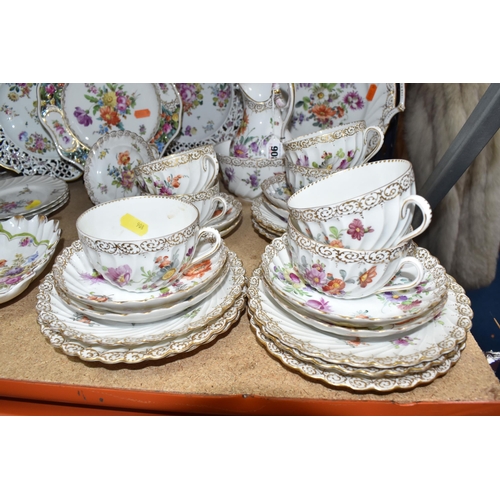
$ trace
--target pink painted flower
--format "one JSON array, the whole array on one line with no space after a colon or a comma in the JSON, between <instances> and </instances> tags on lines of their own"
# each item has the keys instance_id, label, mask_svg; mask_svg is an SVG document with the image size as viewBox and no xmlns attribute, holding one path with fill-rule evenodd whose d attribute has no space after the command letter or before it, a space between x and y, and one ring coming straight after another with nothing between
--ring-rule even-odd
<instances>
[{"instance_id":1,"label":"pink painted flower","mask_svg":"<svg viewBox=\"0 0 500 500\"><path fill-rule=\"evenodd\" d=\"M329 302L322 298L318 300L311 299L306 302L305 305L317 310L329 312L332 312L331 306L330 306Z\"/></svg>"},{"instance_id":2,"label":"pink painted flower","mask_svg":"<svg viewBox=\"0 0 500 500\"><path fill-rule=\"evenodd\" d=\"M304 276L305 280L313 286L323 286L326 282L326 274L321 266L313 265L313 267L305 271Z\"/></svg>"},{"instance_id":3,"label":"pink painted flower","mask_svg":"<svg viewBox=\"0 0 500 500\"><path fill-rule=\"evenodd\" d=\"M374 232L373 227L372 229L370 225L368 228L364 228L362 221L359 219L355 219L349 224L349 228L347 232L353 239L361 240L363 236L367 233Z\"/></svg>"},{"instance_id":4,"label":"pink painted flower","mask_svg":"<svg viewBox=\"0 0 500 500\"><path fill-rule=\"evenodd\" d=\"M130 281L132 270L129 265L125 265L114 268L109 268L105 274L106 276L119 286L122 287L128 284Z\"/></svg>"}]
</instances>

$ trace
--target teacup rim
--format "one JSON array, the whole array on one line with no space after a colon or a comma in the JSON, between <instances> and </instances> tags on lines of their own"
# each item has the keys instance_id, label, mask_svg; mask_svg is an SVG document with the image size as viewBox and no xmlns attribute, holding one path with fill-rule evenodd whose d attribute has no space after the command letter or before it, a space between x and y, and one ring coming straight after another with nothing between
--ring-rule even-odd
<instances>
[{"instance_id":1,"label":"teacup rim","mask_svg":"<svg viewBox=\"0 0 500 500\"><path fill-rule=\"evenodd\" d=\"M192 226L200 226L200 214L198 208L193 204L180 199L174 198L170 196L151 195L146 195L121 198L101 203L86 210L76 219L75 225L77 232L89 239L113 244L127 242L133 244L138 244L163 238L167 238L180 231L184 231ZM84 216L93 211L103 207L105 205L115 204L121 202L128 202L136 200L152 199L160 199L169 202L176 202L187 206L191 210L195 210L196 217L186 224L180 229L169 232L165 232L162 236L158 236L146 238L138 238L140 239L129 238L121 240L103 238L91 235L90 235L79 227Z\"/></svg>"},{"instance_id":2,"label":"teacup rim","mask_svg":"<svg viewBox=\"0 0 500 500\"><path fill-rule=\"evenodd\" d=\"M412 163L408 160L404 159L387 159L364 163L344 170L338 170L311 183L298 190L289 197L287 204L290 210L294 210L300 212L324 208L325 207L335 207L361 199L374 191L383 189L409 174L414 172ZM395 163L400 162L407 164L407 169L401 174L385 184L379 186L375 189L371 189L359 194L358 196L346 198L332 203L316 205L309 205L305 207L294 207L290 205L290 201L294 201L299 197L305 196L305 194L315 188L317 184L326 182L330 177L342 175L348 175L354 171L357 171L365 167L369 168L375 165L391 163Z\"/></svg>"}]
</instances>

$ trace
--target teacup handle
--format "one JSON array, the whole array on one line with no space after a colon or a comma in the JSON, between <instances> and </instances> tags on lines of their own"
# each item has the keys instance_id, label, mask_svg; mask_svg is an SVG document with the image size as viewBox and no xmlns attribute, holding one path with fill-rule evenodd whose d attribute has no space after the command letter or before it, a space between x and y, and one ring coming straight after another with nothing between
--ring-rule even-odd
<instances>
[{"instance_id":1,"label":"teacup handle","mask_svg":"<svg viewBox=\"0 0 500 500\"><path fill-rule=\"evenodd\" d=\"M406 257L401 259L399 268L396 272L400 271L405 264L409 264L414 266L417 271L417 275L414 280L409 283L402 283L395 285L384 286L375 293L381 293L389 291L405 290L416 287L423 280L424 276L424 269L422 264L417 258L413 257Z\"/></svg>"},{"instance_id":2,"label":"teacup handle","mask_svg":"<svg viewBox=\"0 0 500 500\"><path fill-rule=\"evenodd\" d=\"M373 131L378 137L378 142L372 152L370 153L364 158L363 163L368 162L381 148L383 144L384 138L384 133L380 127L376 126L369 126L364 130L363 137L365 151L367 146L367 141L369 132Z\"/></svg>"},{"instance_id":3,"label":"teacup handle","mask_svg":"<svg viewBox=\"0 0 500 500\"><path fill-rule=\"evenodd\" d=\"M194 266L207 259L214 255L221 248L223 241L219 231L213 228L209 227L205 227L200 229L194 246L196 247L200 240L202 235L209 233L214 236L215 240L213 247L195 259L193 259L187 268L183 271L183 275L185 273Z\"/></svg>"},{"instance_id":4,"label":"teacup handle","mask_svg":"<svg viewBox=\"0 0 500 500\"><path fill-rule=\"evenodd\" d=\"M409 195L404 201L401 207L401 211L400 215L403 219L405 215L405 210L409 210L408 204L413 203L421 210L423 218L421 225L408 234L404 235L402 239L397 242L394 246L398 246L403 243L409 241L424 232L429 226L431 222L432 218L432 210L430 205L425 198L419 195Z\"/></svg>"},{"instance_id":5,"label":"teacup handle","mask_svg":"<svg viewBox=\"0 0 500 500\"><path fill-rule=\"evenodd\" d=\"M207 221L206 220L206 224L212 224L218 221L224 217L225 216L228 209L227 203L225 199L221 196L214 196L212 199L212 214L214 213L218 205L218 203L221 203L223 207L221 213L216 216L211 218Z\"/></svg>"}]
</instances>

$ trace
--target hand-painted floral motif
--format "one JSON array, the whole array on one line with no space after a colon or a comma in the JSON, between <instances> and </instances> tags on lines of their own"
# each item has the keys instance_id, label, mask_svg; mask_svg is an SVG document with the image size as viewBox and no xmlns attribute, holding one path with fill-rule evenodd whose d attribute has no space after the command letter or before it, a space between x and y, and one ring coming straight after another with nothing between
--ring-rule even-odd
<instances>
[{"instance_id":1,"label":"hand-painted floral motif","mask_svg":"<svg viewBox=\"0 0 500 500\"><path fill-rule=\"evenodd\" d=\"M215 86L209 86L212 96L213 104L217 109L218 111L223 112L228 105L230 100L231 94L231 89L230 84L226 83L220 83Z\"/></svg>"},{"instance_id":2,"label":"hand-painted floral motif","mask_svg":"<svg viewBox=\"0 0 500 500\"><path fill-rule=\"evenodd\" d=\"M47 138L38 133L29 134L25 130L19 134L18 139L23 142L26 149L34 153L40 154L55 150L53 143Z\"/></svg>"},{"instance_id":3,"label":"hand-painted floral motif","mask_svg":"<svg viewBox=\"0 0 500 500\"><path fill-rule=\"evenodd\" d=\"M203 105L203 99L204 97L202 93L203 89L202 85L198 83L175 83L181 97L183 105L183 112L190 116L192 115L192 111L198 107L198 106Z\"/></svg>"},{"instance_id":4,"label":"hand-painted floral motif","mask_svg":"<svg viewBox=\"0 0 500 500\"><path fill-rule=\"evenodd\" d=\"M190 279L200 278L204 276L208 272L212 269L211 265L211 261L212 260L208 259L203 261L188 268L183 274L184 277Z\"/></svg>"},{"instance_id":5,"label":"hand-painted floral motif","mask_svg":"<svg viewBox=\"0 0 500 500\"><path fill-rule=\"evenodd\" d=\"M93 270L92 273L80 273L80 277L85 281L91 283L89 284L105 283L106 281L102 275L95 270Z\"/></svg>"},{"instance_id":6,"label":"hand-painted floral motif","mask_svg":"<svg viewBox=\"0 0 500 500\"><path fill-rule=\"evenodd\" d=\"M32 199L23 199L16 201L5 201L0 199L0 212L11 213L19 209L24 209L31 204L35 201Z\"/></svg>"},{"instance_id":7,"label":"hand-painted floral motif","mask_svg":"<svg viewBox=\"0 0 500 500\"><path fill-rule=\"evenodd\" d=\"M14 83L9 88L9 92L7 97L13 102L15 102L22 98L30 95L31 90L34 85L33 83Z\"/></svg>"},{"instance_id":8,"label":"hand-painted floral motif","mask_svg":"<svg viewBox=\"0 0 500 500\"><path fill-rule=\"evenodd\" d=\"M361 288L365 288L368 284L372 283L373 279L377 276L376 267L377 266L374 266L369 269L361 274L358 279L358 282Z\"/></svg>"},{"instance_id":9,"label":"hand-painted floral motif","mask_svg":"<svg viewBox=\"0 0 500 500\"><path fill-rule=\"evenodd\" d=\"M64 143L67 144L71 143L71 139L67 133L65 126L57 120L52 120L52 124L57 133L61 138Z\"/></svg>"},{"instance_id":10,"label":"hand-painted floral motif","mask_svg":"<svg viewBox=\"0 0 500 500\"><path fill-rule=\"evenodd\" d=\"M5 289L17 284L23 280L25 276L29 274L36 265L35 261L39 258L38 250L27 257L20 253L16 254L13 260L9 262L7 259L0 259L0 290Z\"/></svg>"},{"instance_id":11,"label":"hand-painted floral motif","mask_svg":"<svg viewBox=\"0 0 500 500\"><path fill-rule=\"evenodd\" d=\"M420 339L415 337L413 339L408 336L405 336L390 342L397 350L401 347L406 347L410 345L417 345Z\"/></svg>"},{"instance_id":12,"label":"hand-painted floral motif","mask_svg":"<svg viewBox=\"0 0 500 500\"><path fill-rule=\"evenodd\" d=\"M354 219L348 226L347 234L350 235L354 239L360 241L366 233L374 232L374 229L369 225L366 229L363 225L363 222L359 219Z\"/></svg>"},{"instance_id":13,"label":"hand-painted floral motif","mask_svg":"<svg viewBox=\"0 0 500 500\"><path fill-rule=\"evenodd\" d=\"M255 191L259 188L260 182L260 171L259 169L255 169L253 173L249 174L248 178L246 179L242 179L243 181L251 187L253 191Z\"/></svg>"},{"instance_id":14,"label":"hand-painted floral motif","mask_svg":"<svg viewBox=\"0 0 500 500\"><path fill-rule=\"evenodd\" d=\"M116 163L109 164L107 167L107 172L112 179L111 185L118 187L125 193L130 193L135 185L135 174L133 170L134 166L138 166L142 163L138 160L136 165L132 164L129 151L123 151L116 154ZM103 153L109 153L109 150L105 149L104 148Z\"/></svg>"},{"instance_id":15,"label":"hand-painted floral motif","mask_svg":"<svg viewBox=\"0 0 500 500\"><path fill-rule=\"evenodd\" d=\"M111 267L106 269L105 275L114 283L120 287L122 287L126 285L130 282L131 278L132 270L129 265L125 265L114 268Z\"/></svg>"},{"instance_id":16,"label":"hand-painted floral motif","mask_svg":"<svg viewBox=\"0 0 500 500\"><path fill-rule=\"evenodd\" d=\"M152 141L157 148L159 153L162 154L166 144L168 144L179 128L179 113L170 111L164 106L162 106L162 110L160 118L160 126Z\"/></svg>"},{"instance_id":17,"label":"hand-painted floral motif","mask_svg":"<svg viewBox=\"0 0 500 500\"><path fill-rule=\"evenodd\" d=\"M287 263L282 267L274 266L272 278L274 280L279 280L284 291L300 297L312 297L311 288L300 276L294 268L292 263Z\"/></svg>"},{"instance_id":18,"label":"hand-painted floral motif","mask_svg":"<svg viewBox=\"0 0 500 500\"><path fill-rule=\"evenodd\" d=\"M5 104L4 103L1 107L0 105L0 112L3 113L9 117L12 118L20 116L14 109L14 108L9 106Z\"/></svg>"},{"instance_id":19,"label":"hand-painted floral motif","mask_svg":"<svg viewBox=\"0 0 500 500\"><path fill-rule=\"evenodd\" d=\"M405 314L414 314L422 305L424 297L429 295L433 291L432 288L426 288L430 281L430 277L428 277L414 288L406 290L390 291L377 294L377 298L383 302L384 302L383 306L395 307ZM399 272L387 285L395 284L397 279L400 283L403 279ZM405 282L409 280L404 277Z\"/></svg>"},{"instance_id":20,"label":"hand-painted floral motif","mask_svg":"<svg viewBox=\"0 0 500 500\"><path fill-rule=\"evenodd\" d=\"M135 92L129 95L124 89L124 85L108 83L102 87L98 87L91 83L86 83L87 93L83 95L89 102L93 104L92 108L85 110L77 106L73 113L79 124L86 127L93 123L90 114L94 116L96 120L100 121L98 133L102 135L107 133L115 129L121 130L125 130L123 122L132 111L135 106L138 97Z\"/></svg>"},{"instance_id":21,"label":"hand-painted floral motif","mask_svg":"<svg viewBox=\"0 0 500 500\"><path fill-rule=\"evenodd\" d=\"M348 111L353 110L363 109L364 101L356 89L354 84L320 83L314 84L296 84L298 89L302 89L306 88L310 90L299 100L295 104L296 111L292 119L292 128L296 128L301 125L304 121L311 121L313 126L319 129L330 128L341 122L335 123L340 119L348 122Z\"/></svg>"},{"instance_id":22,"label":"hand-painted floral motif","mask_svg":"<svg viewBox=\"0 0 500 500\"><path fill-rule=\"evenodd\" d=\"M153 185L158 194L162 196L166 196L175 195L177 190L181 185L180 180L184 178L189 178L189 176L179 174L174 176L172 174L162 181L160 180L153 179L149 177L146 178L146 182Z\"/></svg>"}]
</instances>

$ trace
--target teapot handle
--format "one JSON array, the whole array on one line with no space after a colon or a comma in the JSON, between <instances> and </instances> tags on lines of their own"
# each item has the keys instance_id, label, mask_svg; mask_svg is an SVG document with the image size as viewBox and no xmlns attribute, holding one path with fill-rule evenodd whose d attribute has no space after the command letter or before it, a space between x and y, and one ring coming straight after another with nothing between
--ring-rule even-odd
<instances>
[{"instance_id":1,"label":"teapot handle","mask_svg":"<svg viewBox=\"0 0 500 500\"><path fill-rule=\"evenodd\" d=\"M281 140L282 141L286 140L285 135L288 124L292 116L295 104L295 83L288 83L288 92L289 96L287 104L288 108L285 116L282 121Z\"/></svg>"}]
</instances>

